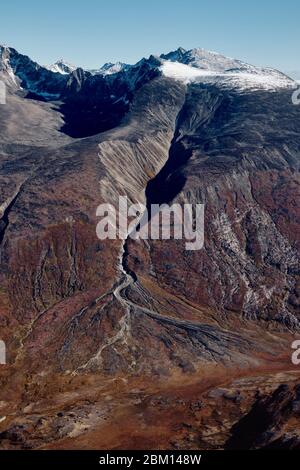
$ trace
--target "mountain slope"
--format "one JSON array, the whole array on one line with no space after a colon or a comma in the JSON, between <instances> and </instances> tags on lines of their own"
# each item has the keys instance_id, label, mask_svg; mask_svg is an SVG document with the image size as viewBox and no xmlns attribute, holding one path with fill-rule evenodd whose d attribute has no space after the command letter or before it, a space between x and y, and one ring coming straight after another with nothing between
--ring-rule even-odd
<instances>
[{"instance_id":1,"label":"mountain slope","mask_svg":"<svg viewBox=\"0 0 300 470\"><path fill-rule=\"evenodd\" d=\"M279 72L255 67L202 50L180 50L158 57L152 56L115 73L96 75L78 68L65 75L47 70L11 48L1 47L1 78L7 85L7 104L0 107L0 283L0 336L7 344L9 363L1 378L5 414L12 417L2 438L5 447L13 446L15 401L21 410L33 402L24 427L32 425L34 405L43 402L43 392L50 383L54 410L59 406L61 389L71 389L76 397L76 413L84 413L78 400L86 384L91 383L96 394L98 376L106 385L111 380L132 386L146 387L153 377L168 384L185 379L195 383L207 370L209 384L239 372L246 375L252 370L289 368L290 343L299 330L299 199L300 108L292 104L291 95L295 84ZM96 209L100 203L118 204L118 195L127 195L131 202L142 202L149 207L153 203L205 203L205 244L201 251L186 251L184 240L98 240ZM37 440L22 435L22 445L37 446ZM57 438L49 430L49 443ZM49 426L57 426L51 417Z\"/></svg>"}]
</instances>

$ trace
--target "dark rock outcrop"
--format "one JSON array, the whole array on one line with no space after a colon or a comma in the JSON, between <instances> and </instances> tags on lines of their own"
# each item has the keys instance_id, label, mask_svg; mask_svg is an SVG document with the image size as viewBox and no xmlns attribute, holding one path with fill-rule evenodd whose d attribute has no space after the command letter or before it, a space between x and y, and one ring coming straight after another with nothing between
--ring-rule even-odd
<instances>
[{"instance_id":1,"label":"dark rock outcrop","mask_svg":"<svg viewBox=\"0 0 300 470\"><path fill-rule=\"evenodd\" d=\"M234 425L231 431L232 435L226 444L226 448L231 449L300 449L300 436L299 429L295 424L300 418L300 386L298 385L291 389L288 385L284 384L275 390L271 396L258 398L251 409L238 423Z\"/></svg>"}]
</instances>

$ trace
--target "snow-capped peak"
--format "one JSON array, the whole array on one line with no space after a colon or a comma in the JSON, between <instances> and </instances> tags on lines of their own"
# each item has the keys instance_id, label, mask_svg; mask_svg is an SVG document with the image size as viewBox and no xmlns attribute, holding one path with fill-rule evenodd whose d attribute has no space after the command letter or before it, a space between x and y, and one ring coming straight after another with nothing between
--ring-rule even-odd
<instances>
[{"instance_id":1,"label":"snow-capped peak","mask_svg":"<svg viewBox=\"0 0 300 470\"><path fill-rule=\"evenodd\" d=\"M163 59L171 61L174 61L181 62L183 58L185 53L187 52L184 48L180 47L177 50L169 52L170 53L165 54L161 54L160 58Z\"/></svg>"},{"instance_id":2,"label":"snow-capped peak","mask_svg":"<svg viewBox=\"0 0 300 470\"><path fill-rule=\"evenodd\" d=\"M216 72L224 72L230 69L234 69L244 67L249 65L239 60L228 57L216 52L207 50L202 48L196 48L189 50L184 50L182 47L174 51L167 54L162 54L161 57L163 59L174 62L178 62L194 67L198 69L208 70Z\"/></svg>"},{"instance_id":3,"label":"snow-capped peak","mask_svg":"<svg viewBox=\"0 0 300 470\"><path fill-rule=\"evenodd\" d=\"M69 74L75 70L76 70L76 67L63 59L58 60L58 61L51 65L46 66L44 67L53 72L62 74L63 75Z\"/></svg>"},{"instance_id":4,"label":"snow-capped peak","mask_svg":"<svg viewBox=\"0 0 300 470\"><path fill-rule=\"evenodd\" d=\"M118 61L119 62L113 63L109 62L104 64L100 69L92 70L88 70L94 75L103 75L103 76L115 74L128 69L129 65L125 63Z\"/></svg>"},{"instance_id":5,"label":"snow-capped peak","mask_svg":"<svg viewBox=\"0 0 300 470\"><path fill-rule=\"evenodd\" d=\"M272 68L257 67L236 59L233 59L214 52L199 48L183 52L182 54L176 54L177 51L167 54L162 55L163 63L160 69L163 75L186 83L197 82L215 83L222 86L227 86L242 89L265 89L272 90L280 88L291 88L295 86L295 81L291 79L284 74Z\"/></svg>"}]
</instances>

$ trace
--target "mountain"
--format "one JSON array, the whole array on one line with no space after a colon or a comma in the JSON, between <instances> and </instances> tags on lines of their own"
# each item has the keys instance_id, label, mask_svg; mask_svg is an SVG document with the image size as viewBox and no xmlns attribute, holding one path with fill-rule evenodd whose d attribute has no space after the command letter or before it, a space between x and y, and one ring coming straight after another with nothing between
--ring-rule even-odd
<instances>
[{"instance_id":1,"label":"mountain","mask_svg":"<svg viewBox=\"0 0 300 470\"><path fill-rule=\"evenodd\" d=\"M159 56L163 59L174 62L177 62L188 65L205 70L210 70L214 71L223 72L230 69L236 69L242 67L246 64L238 60L226 57L218 53L199 48L196 48L188 51L180 47L175 51Z\"/></svg>"},{"instance_id":2,"label":"mountain","mask_svg":"<svg viewBox=\"0 0 300 470\"><path fill-rule=\"evenodd\" d=\"M7 103L0 108L0 338L6 342L8 365L0 368L0 415L9 419L0 420L0 448L150 448L181 449L239 447L238 430L247 428L252 416L267 403L271 420L277 401L276 389L284 383L294 391L300 374L291 362L292 343L300 332L299 234L300 218L299 204L300 108L291 102L296 82L274 69L257 67L200 49L182 50L143 59L116 72L95 74L79 68L65 75L48 70L12 48L0 47L0 79L7 85ZM205 247L196 251L186 251L185 240L99 240L96 235L98 205L105 202L118 207L119 195L126 195L131 203L158 204L205 204ZM269 446L273 441L258 434L247 446ZM290 404L297 399L295 391L286 394ZM284 433L276 432L273 437L288 442ZM292 411L279 422L293 421ZM158 434L157 422L164 423Z\"/></svg>"},{"instance_id":3,"label":"mountain","mask_svg":"<svg viewBox=\"0 0 300 470\"><path fill-rule=\"evenodd\" d=\"M86 137L109 129L120 123L127 112L137 90L149 81L159 76L163 76L180 81L184 84L194 83L241 89L265 89L272 90L296 87L296 83L285 75L273 69L255 67L236 60L230 59L218 54L198 49L186 51L181 48L174 52L159 56L151 56L147 59L143 58L134 65L130 65L119 63L115 64L107 63L97 73L84 70L80 68L72 70L72 66L60 63L60 71L65 65L71 73L57 73L57 69L48 69L39 65L26 56L20 54L14 49L2 46L0 50L2 68L6 73L3 79L26 92L28 98L32 97L44 101L61 101L60 108L64 116L65 124L61 130L72 137Z\"/></svg>"},{"instance_id":4,"label":"mountain","mask_svg":"<svg viewBox=\"0 0 300 470\"><path fill-rule=\"evenodd\" d=\"M120 62L112 63L110 62L105 64L99 69L98 73L105 75L109 75L121 72L122 71L126 71L130 66L127 64Z\"/></svg>"},{"instance_id":5,"label":"mountain","mask_svg":"<svg viewBox=\"0 0 300 470\"><path fill-rule=\"evenodd\" d=\"M47 68L47 69L53 72L59 73L65 75L65 74L69 74L75 70L76 70L76 67L73 65L65 61L63 60L65 59L61 59L51 65L45 67Z\"/></svg>"},{"instance_id":6,"label":"mountain","mask_svg":"<svg viewBox=\"0 0 300 470\"><path fill-rule=\"evenodd\" d=\"M194 49L187 51L181 48L168 54L164 54L159 57L167 61L163 63L162 70L165 75L174 78L184 81L205 81L211 83L217 83L225 85L248 88L248 87L275 89L279 87L289 87L294 86L294 81L281 72L271 68L259 67L253 66L239 60L229 58L215 52L207 51L203 49Z\"/></svg>"}]
</instances>

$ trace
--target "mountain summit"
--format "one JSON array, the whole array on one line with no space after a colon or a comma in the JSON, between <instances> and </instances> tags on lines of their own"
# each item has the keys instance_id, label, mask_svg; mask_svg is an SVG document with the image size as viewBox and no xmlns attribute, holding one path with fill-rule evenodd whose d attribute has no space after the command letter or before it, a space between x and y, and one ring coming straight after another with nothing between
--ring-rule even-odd
<instances>
[{"instance_id":1,"label":"mountain summit","mask_svg":"<svg viewBox=\"0 0 300 470\"><path fill-rule=\"evenodd\" d=\"M53 72L63 74L69 74L73 71L76 70L76 67L63 59L58 60L58 61L51 65L46 66L47 69L52 71Z\"/></svg>"}]
</instances>

